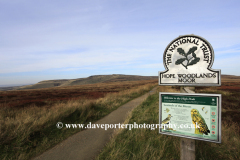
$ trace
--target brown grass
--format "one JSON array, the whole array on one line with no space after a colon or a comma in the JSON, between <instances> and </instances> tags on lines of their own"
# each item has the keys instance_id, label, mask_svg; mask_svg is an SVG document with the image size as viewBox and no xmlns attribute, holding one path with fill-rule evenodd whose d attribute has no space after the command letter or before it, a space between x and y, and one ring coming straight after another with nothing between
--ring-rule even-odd
<instances>
[{"instance_id":1,"label":"brown grass","mask_svg":"<svg viewBox=\"0 0 240 160\"><path fill-rule=\"evenodd\" d=\"M15 91L1 92L6 101L1 104L0 111L0 159L27 159L42 152L48 148L58 143L69 136L77 132L77 130L56 130L56 123L60 121L64 123L68 122L73 123L88 123L89 121L93 122L109 113L124 103L150 90L154 85L158 85L156 80L154 81L140 81L119 83L100 84L79 86L58 88L58 90L54 89L43 89L23 91ZM105 92L101 98L96 97L92 98L86 98L87 95L83 97L79 96L78 99L72 99L65 101L59 99L53 103L48 103L48 99L45 99L47 104L39 106L34 104L29 105L25 104L23 108L17 105L9 107L7 106L13 97L8 95L15 95L20 101L20 97L30 99L39 95L43 100L43 95L51 99L50 94L59 98L58 94L70 94L73 92L84 92L91 95L93 91Z\"/></svg>"},{"instance_id":2,"label":"brown grass","mask_svg":"<svg viewBox=\"0 0 240 160\"><path fill-rule=\"evenodd\" d=\"M126 129L116 129L110 141L106 146L103 151L95 160L106 159L114 159L118 160L123 159L139 159L146 160L151 159L155 160L160 159L176 159L179 157L180 147L179 139L176 137L159 134L159 129L152 130L148 129L134 129L130 130ZM151 124L158 124L158 104L159 106L158 99L158 92L178 92L177 90L171 87L167 86L159 86L157 92L157 93L151 96L141 105L129 113L128 117L123 124L132 124L135 122L138 124L144 124L142 123Z\"/></svg>"},{"instance_id":3,"label":"brown grass","mask_svg":"<svg viewBox=\"0 0 240 160\"><path fill-rule=\"evenodd\" d=\"M153 83L157 83L157 80L144 80L142 81L132 81L118 82L104 83L100 83L84 85L61 87L42 89L21 90L21 91L16 90L14 91L0 91L0 107L10 107L19 108L33 106L37 106L39 107L48 105L52 105L55 103L61 102L65 102L69 100L90 99L96 99L104 97L106 94L111 93L115 93L124 90L129 89L146 84Z\"/></svg>"}]
</instances>

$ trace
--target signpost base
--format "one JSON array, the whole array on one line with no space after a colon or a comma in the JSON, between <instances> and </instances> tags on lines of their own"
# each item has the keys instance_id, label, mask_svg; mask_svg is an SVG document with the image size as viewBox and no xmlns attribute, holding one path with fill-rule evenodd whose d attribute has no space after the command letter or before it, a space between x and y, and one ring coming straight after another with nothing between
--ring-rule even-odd
<instances>
[{"instance_id":1,"label":"signpost base","mask_svg":"<svg viewBox=\"0 0 240 160\"><path fill-rule=\"evenodd\" d=\"M195 160L195 140L192 139L182 138L180 140L180 147L181 151L179 152L181 152L180 159L183 160Z\"/></svg>"}]
</instances>

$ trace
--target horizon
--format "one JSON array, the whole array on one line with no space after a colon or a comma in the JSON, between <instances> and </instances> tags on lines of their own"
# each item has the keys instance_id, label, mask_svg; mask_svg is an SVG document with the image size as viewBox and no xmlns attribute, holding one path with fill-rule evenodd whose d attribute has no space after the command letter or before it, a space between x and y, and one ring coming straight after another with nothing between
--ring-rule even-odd
<instances>
[{"instance_id":1,"label":"horizon","mask_svg":"<svg viewBox=\"0 0 240 160\"><path fill-rule=\"evenodd\" d=\"M34 2L29 0L19 1L14 1L0 0L0 17L1 23L0 38L0 86L18 84L34 84L43 80L64 79L72 79L88 77L92 75L107 75L115 73L127 75L158 76L158 71L164 71L163 58L163 52L169 43L180 35L192 34L200 36L207 40L213 47L215 57L212 69L220 69L223 75L233 75L240 76L239 68L240 50L240 23L237 19L240 12L239 8L240 2L236 0L232 1L198 1L193 3L192 1L184 1L183 5L178 5L182 2L176 1L146 1L142 0L136 1L126 1L128 0L116 1L107 0L101 1L72 1L71 3L64 1L42 1Z\"/></svg>"},{"instance_id":2,"label":"horizon","mask_svg":"<svg viewBox=\"0 0 240 160\"><path fill-rule=\"evenodd\" d=\"M56 79L42 80L36 83L32 83L18 84L12 84L4 85L0 85L0 88L9 87L16 87L29 85L33 85L43 81L59 80L66 80L81 79L79 78L74 78L72 79ZM83 78L87 78L93 76L104 76L102 75L93 75L86 77L81 77ZM233 75L221 74L221 76L235 76L237 75ZM125 74L106 74L109 75L127 75ZM143 76L141 75L128 75L131 76ZM157 75L156 77L158 77Z\"/></svg>"}]
</instances>

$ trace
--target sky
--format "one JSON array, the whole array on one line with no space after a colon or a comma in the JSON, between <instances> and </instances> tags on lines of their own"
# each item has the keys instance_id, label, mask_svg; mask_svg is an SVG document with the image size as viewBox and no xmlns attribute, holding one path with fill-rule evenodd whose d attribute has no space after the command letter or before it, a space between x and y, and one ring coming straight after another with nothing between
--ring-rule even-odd
<instances>
[{"instance_id":1,"label":"sky","mask_svg":"<svg viewBox=\"0 0 240 160\"><path fill-rule=\"evenodd\" d=\"M43 80L62 79L71 79L87 77L93 75L124 74L131 75L158 76L158 71L164 71L163 58L163 53L168 44L174 39L181 35L192 34L200 36L207 40L213 46L215 58L212 69L221 69L222 74L236 75L240 76L240 23L239 19L240 11L240 1L213 0L209 1L203 0L199 1L189 0L162 1L158 0L73 0L69 1L65 0L43 0L39 1L27 0L0 0L0 85L33 84Z\"/></svg>"}]
</instances>

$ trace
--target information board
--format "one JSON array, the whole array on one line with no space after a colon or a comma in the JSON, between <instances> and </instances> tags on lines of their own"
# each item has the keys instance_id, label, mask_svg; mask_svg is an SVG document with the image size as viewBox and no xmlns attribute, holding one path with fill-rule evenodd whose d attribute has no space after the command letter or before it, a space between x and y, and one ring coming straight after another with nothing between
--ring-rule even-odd
<instances>
[{"instance_id":1,"label":"information board","mask_svg":"<svg viewBox=\"0 0 240 160\"><path fill-rule=\"evenodd\" d=\"M159 133L164 134L175 136L200 140L218 143L221 143L221 94L202 94L196 93L192 94L186 93L171 93L159 92L159 120L160 126Z\"/></svg>"}]
</instances>

